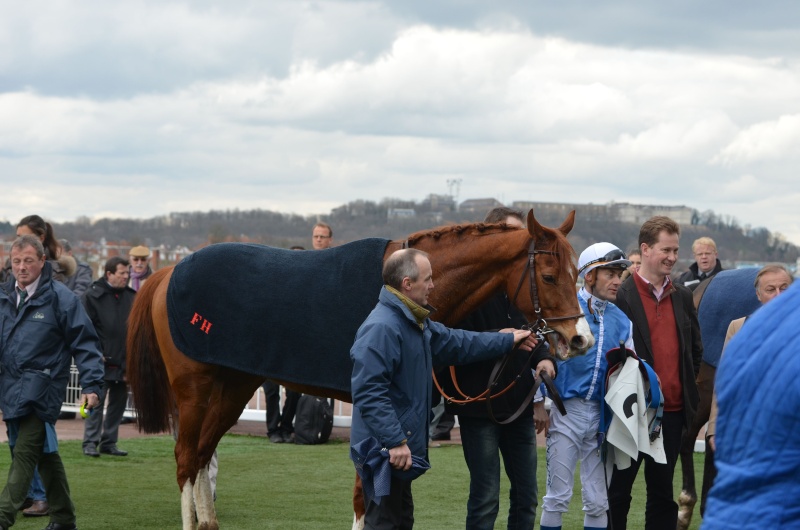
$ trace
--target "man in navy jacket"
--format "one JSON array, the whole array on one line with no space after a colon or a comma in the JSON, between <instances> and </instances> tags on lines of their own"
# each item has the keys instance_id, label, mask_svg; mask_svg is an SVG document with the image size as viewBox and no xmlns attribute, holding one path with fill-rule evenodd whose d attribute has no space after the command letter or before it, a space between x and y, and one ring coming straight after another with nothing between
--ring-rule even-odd
<instances>
[{"instance_id":1,"label":"man in navy jacket","mask_svg":"<svg viewBox=\"0 0 800 530\"><path fill-rule=\"evenodd\" d=\"M521 341L520 348L529 351L536 346L536 339L527 331L507 329L500 333L478 333L451 329L429 319L428 297L433 288L431 265L425 252L414 249L402 249L387 258L383 271L384 288L380 291L379 302L357 332L351 355L354 365L351 381L354 405L351 430L351 447L371 437L388 450L392 473L390 494L376 503L374 499L367 502L365 520L366 528L377 529L411 528L413 524L413 500L411 494L411 481L422 473L412 467L412 456L427 458L427 442L433 365L455 365L498 356L509 352ZM552 377L556 372L551 362L539 368L546 369Z\"/></svg>"},{"instance_id":2,"label":"man in navy jacket","mask_svg":"<svg viewBox=\"0 0 800 530\"><path fill-rule=\"evenodd\" d=\"M103 380L102 357L98 349L98 337L78 298L64 285L53 280L50 263L46 260L42 243L34 236L22 236L13 243L11 249L11 263L15 280L3 284L0 298L0 404L9 434L9 443L14 446L14 456L9 470L8 481L0 496L0 528L6 529L14 523L17 511L23 503L37 463L45 486L50 507L50 530L71 530L75 528L75 509L70 497L64 466L60 458L54 424L58 417L69 379L70 367L73 357L79 371L84 403L90 409L99 404L98 396Z\"/></svg>"}]
</instances>

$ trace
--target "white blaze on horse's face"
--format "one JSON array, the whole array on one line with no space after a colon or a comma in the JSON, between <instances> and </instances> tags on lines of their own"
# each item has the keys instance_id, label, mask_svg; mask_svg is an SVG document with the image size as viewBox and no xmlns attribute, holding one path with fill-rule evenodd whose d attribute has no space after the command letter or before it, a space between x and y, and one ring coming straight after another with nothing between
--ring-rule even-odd
<instances>
[{"instance_id":1,"label":"white blaze on horse's face","mask_svg":"<svg viewBox=\"0 0 800 530\"><path fill-rule=\"evenodd\" d=\"M578 335L584 342L584 346L573 348L577 351L571 352L571 356L582 355L586 353L586 351L594 345L595 340L590 328L584 316L578 320L576 326L576 331Z\"/></svg>"},{"instance_id":2,"label":"white blaze on horse's face","mask_svg":"<svg viewBox=\"0 0 800 530\"><path fill-rule=\"evenodd\" d=\"M582 317L576 320L575 331L576 335L569 342L561 332L557 331L551 334L546 337L551 346L551 353L560 360L567 360L573 357L584 355L588 349L594 345L594 337L585 318Z\"/></svg>"}]
</instances>

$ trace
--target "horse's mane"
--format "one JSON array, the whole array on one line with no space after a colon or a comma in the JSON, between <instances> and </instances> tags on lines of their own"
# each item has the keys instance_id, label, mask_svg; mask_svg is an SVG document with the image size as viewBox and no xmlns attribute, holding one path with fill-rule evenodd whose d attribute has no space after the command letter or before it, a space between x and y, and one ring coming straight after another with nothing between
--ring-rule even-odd
<instances>
[{"instance_id":1,"label":"horse's mane","mask_svg":"<svg viewBox=\"0 0 800 530\"><path fill-rule=\"evenodd\" d=\"M408 246L411 247L423 239L429 238L439 240L444 238L459 237L466 235L486 236L520 229L503 223L489 223L477 222L479 223L446 225L413 233L407 239ZM565 236L558 230L547 227L541 227L554 237L555 241L553 251L557 253L555 258L560 266L563 257L568 261L573 279L577 277L577 268L575 264L577 257L575 251Z\"/></svg>"},{"instance_id":2,"label":"horse's mane","mask_svg":"<svg viewBox=\"0 0 800 530\"><path fill-rule=\"evenodd\" d=\"M407 241L410 246L426 238L431 238L435 240L450 237L457 237L465 235L489 235L512 230L519 229L516 227L512 227L504 223L498 223L494 224L479 222L478 223L446 225L430 229L423 230L412 234L407 237Z\"/></svg>"}]
</instances>

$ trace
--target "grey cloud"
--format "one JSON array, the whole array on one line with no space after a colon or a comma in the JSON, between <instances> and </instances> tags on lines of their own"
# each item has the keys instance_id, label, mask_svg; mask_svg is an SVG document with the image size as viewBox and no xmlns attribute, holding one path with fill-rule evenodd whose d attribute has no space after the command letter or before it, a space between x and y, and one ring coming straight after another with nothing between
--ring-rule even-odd
<instances>
[{"instance_id":1,"label":"grey cloud","mask_svg":"<svg viewBox=\"0 0 800 530\"><path fill-rule=\"evenodd\" d=\"M305 3L284 0L274 2L194 3L145 1L134 4L99 2L60 5L44 2L28 2L4 8L4 16L0 21L0 34L6 34L9 44L0 54L0 93L32 89L44 95L86 96L104 99L126 97L139 93L170 92L200 80L219 81L232 78L284 77L295 61L308 57L323 65L351 58L370 60L392 41L396 26L389 13L377 5L363 9L340 2Z\"/></svg>"},{"instance_id":2,"label":"grey cloud","mask_svg":"<svg viewBox=\"0 0 800 530\"><path fill-rule=\"evenodd\" d=\"M799 36L800 4L791 0L761 3L744 0L713 0L702 2L687 0L668 2L621 0L610 2L597 2L589 0L570 0L558 2L511 0L488 2L480 0L444 0L436 2L411 0L391 3L396 12L410 18L441 26L478 27L496 21L501 24L514 21L525 25L538 34L561 36L573 40L611 46L675 49L686 48L711 50L727 53L744 53L762 56L782 56L788 53L796 55Z\"/></svg>"}]
</instances>

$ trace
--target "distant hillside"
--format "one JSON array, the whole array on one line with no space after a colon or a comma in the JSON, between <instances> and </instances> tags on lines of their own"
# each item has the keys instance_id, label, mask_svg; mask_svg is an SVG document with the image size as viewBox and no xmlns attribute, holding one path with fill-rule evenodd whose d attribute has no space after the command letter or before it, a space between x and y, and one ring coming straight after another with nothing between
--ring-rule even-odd
<instances>
[{"instance_id":1,"label":"distant hillside","mask_svg":"<svg viewBox=\"0 0 800 530\"><path fill-rule=\"evenodd\" d=\"M75 242L98 242L103 238L110 242L156 246L197 248L206 244L227 241L247 241L282 247L302 245L310 249L310 233L315 222L322 219L333 226L335 243L339 244L367 237L402 238L414 232L445 224L481 221L485 212L454 212L449 205L433 206L429 203L387 199L379 203L359 199L332 210L329 215L305 216L260 210L238 210L172 213L166 216L143 220L121 219L103 219L93 222L86 218L54 225L57 236ZM766 261L795 262L800 254L798 247L774 236L765 228L745 230L732 218L723 219L710 212L694 215L696 223L682 226L681 248L682 268L692 262L691 243L699 236L711 236L719 247L720 258L729 268L737 261ZM626 250L637 246L639 224L617 222L601 218L587 205L586 212L578 205L574 229L568 237L578 253L591 242L608 241ZM546 226L558 227L563 221L563 213L549 213L544 209L536 218ZM414 217L388 219L390 209L414 210ZM14 226L0 224L0 236L7 240L13 238Z\"/></svg>"}]
</instances>

